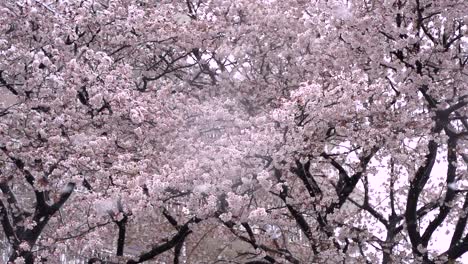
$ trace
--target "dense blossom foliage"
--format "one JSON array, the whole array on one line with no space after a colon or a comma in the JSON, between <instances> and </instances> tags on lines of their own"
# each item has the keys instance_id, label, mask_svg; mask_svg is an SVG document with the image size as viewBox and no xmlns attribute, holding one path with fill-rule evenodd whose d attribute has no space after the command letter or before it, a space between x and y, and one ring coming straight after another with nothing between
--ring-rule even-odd
<instances>
[{"instance_id":1,"label":"dense blossom foliage","mask_svg":"<svg viewBox=\"0 0 468 264\"><path fill-rule=\"evenodd\" d=\"M57 263L62 252L89 257L89 263L140 263L153 260L178 263L297 263L456 263L468 250L468 176L467 172L468 102L468 1L458 0L329 0L214 0L13 0L0 2L0 90L3 103L0 107L0 221L3 233L11 248L11 263ZM95 254L96 250L113 252L105 259Z\"/></svg>"}]
</instances>

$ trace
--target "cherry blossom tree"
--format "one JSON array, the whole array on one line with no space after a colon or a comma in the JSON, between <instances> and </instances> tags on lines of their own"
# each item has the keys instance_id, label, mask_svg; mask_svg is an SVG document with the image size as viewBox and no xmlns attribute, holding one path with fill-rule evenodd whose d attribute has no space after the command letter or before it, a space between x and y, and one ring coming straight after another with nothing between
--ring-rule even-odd
<instances>
[{"instance_id":1,"label":"cherry blossom tree","mask_svg":"<svg viewBox=\"0 0 468 264\"><path fill-rule=\"evenodd\" d=\"M194 263L222 261L226 263L455 263L468 251L467 220L468 195L467 108L468 3L456 0L328 1L225 1L90 0L74 1L19 0L0 3L0 92L14 98L0 108L0 223L11 250L10 263L57 262L61 253L88 255L88 263L140 263L152 260ZM93 253L96 249L112 251L108 259ZM219 242L217 246L203 247L208 238ZM227 252L235 243L243 245Z\"/></svg>"}]
</instances>

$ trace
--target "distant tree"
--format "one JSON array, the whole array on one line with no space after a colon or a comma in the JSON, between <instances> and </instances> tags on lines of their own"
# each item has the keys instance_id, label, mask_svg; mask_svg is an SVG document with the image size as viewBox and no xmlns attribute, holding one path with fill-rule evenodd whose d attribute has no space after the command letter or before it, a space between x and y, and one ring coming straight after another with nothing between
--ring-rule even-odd
<instances>
[{"instance_id":1,"label":"distant tree","mask_svg":"<svg viewBox=\"0 0 468 264\"><path fill-rule=\"evenodd\" d=\"M13 252L10 263L58 262L60 253L90 254L89 263L140 263L152 260L195 263L222 261L229 263L454 263L468 251L467 217L468 211L467 139L468 79L467 2L454 0L368 1L253 1L249 0L185 1L105 0L62 1L5 1L0 4L0 91L15 98L0 109L0 224ZM94 250L113 250L111 259L91 255ZM219 244L208 247L207 238Z\"/></svg>"}]
</instances>

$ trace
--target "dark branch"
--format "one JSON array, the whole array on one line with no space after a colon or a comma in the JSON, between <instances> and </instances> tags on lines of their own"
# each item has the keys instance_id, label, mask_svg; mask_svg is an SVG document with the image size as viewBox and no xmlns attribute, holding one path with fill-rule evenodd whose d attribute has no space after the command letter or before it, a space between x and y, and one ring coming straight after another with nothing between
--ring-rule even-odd
<instances>
[{"instance_id":1,"label":"dark branch","mask_svg":"<svg viewBox=\"0 0 468 264\"><path fill-rule=\"evenodd\" d=\"M421 256L421 254L417 248L421 242L421 238L420 234L418 230L417 217L417 206L420 194L428 180L434 164L436 158L438 146L436 142L431 140L428 145L429 152L426 156L426 160L424 164L420 166L416 173L414 177L410 182L410 189L408 193L407 202L405 213L405 220L407 225L407 229L413 249L413 251L416 255Z\"/></svg>"},{"instance_id":2,"label":"dark branch","mask_svg":"<svg viewBox=\"0 0 468 264\"><path fill-rule=\"evenodd\" d=\"M16 236L12 225L8 217L7 211L5 206L1 200L0 198L0 221L1 223L6 236L11 245L18 244L19 244L19 242Z\"/></svg>"},{"instance_id":3,"label":"dark branch","mask_svg":"<svg viewBox=\"0 0 468 264\"><path fill-rule=\"evenodd\" d=\"M170 239L168 241L161 244L153 247L147 252L143 253L136 259L127 261L127 264L132 264L141 263L145 261L150 260L159 255L173 248L184 241L187 236L192 232L189 227L193 223L197 223L201 221L200 219L196 218L192 218L192 219L179 228L178 232Z\"/></svg>"},{"instance_id":4,"label":"dark branch","mask_svg":"<svg viewBox=\"0 0 468 264\"><path fill-rule=\"evenodd\" d=\"M462 237L464 231L467 224L468 214L466 213L462 213L459 218L455 227L455 230L451 240L450 247L451 248L455 247L460 241ZM467 212L468 210L468 191L465 196L465 200L462 208L462 212Z\"/></svg>"},{"instance_id":5,"label":"dark branch","mask_svg":"<svg viewBox=\"0 0 468 264\"><path fill-rule=\"evenodd\" d=\"M19 95L19 94L14 87L5 80L2 75L4 71L0 70L0 85L1 83L3 87L4 85L9 91L15 95Z\"/></svg>"},{"instance_id":6,"label":"dark branch","mask_svg":"<svg viewBox=\"0 0 468 264\"><path fill-rule=\"evenodd\" d=\"M309 170L310 168L310 161L308 161L304 164L303 165L300 161L296 160L296 167L292 168L292 172L294 172L301 180L305 186L308 192L311 197L315 197L319 194L321 194L321 191L317 183L311 174Z\"/></svg>"},{"instance_id":7,"label":"dark branch","mask_svg":"<svg viewBox=\"0 0 468 264\"><path fill-rule=\"evenodd\" d=\"M448 139L447 154L447 161L448 167L446 179L446 184L447 186L445 198L442 204L439 209L439 213L429 224L422 236L422 245L426 248L431 237L434 232L442 223L445 219L449 213L451 209L450 203L455 199L456 195L456 190L450 186L455 183L456 173L457 168L456 165L457 156L456 153L456 139L452 138Z\"/></svg>"}]
</instances>

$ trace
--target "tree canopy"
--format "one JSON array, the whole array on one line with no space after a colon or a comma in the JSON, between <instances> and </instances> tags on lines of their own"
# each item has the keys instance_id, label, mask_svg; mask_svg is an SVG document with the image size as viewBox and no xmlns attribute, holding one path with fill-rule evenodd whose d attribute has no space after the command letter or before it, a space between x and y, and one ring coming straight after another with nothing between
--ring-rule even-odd
<instances>
[{"instance_id":1,"label":"tree canopy","mask_svg":"<svg viewBox=\"0 0 468 264\"><path fill-rule=\"evenodd\" d=\"M0 229L11 248L10 263L58 263L62 252L88 257L88 263L142 263L155 260L170 263L241 263L258 264L281 263L457 263L468 250L468 147L468 69L468 1L458 0L313 0L185 0L13 0L0 2L0 97L0 128ZM95 252L112 251L106 259Z\"/></svg>"}]
</instances>

